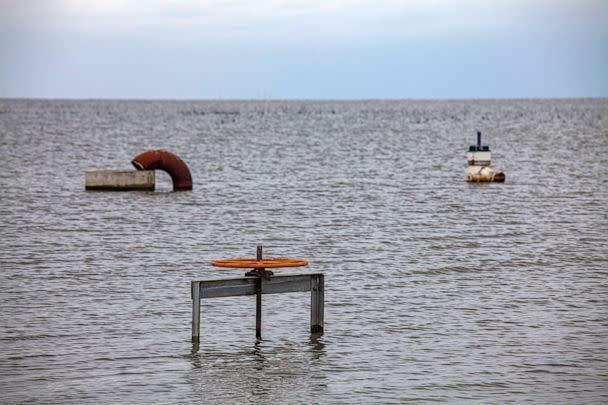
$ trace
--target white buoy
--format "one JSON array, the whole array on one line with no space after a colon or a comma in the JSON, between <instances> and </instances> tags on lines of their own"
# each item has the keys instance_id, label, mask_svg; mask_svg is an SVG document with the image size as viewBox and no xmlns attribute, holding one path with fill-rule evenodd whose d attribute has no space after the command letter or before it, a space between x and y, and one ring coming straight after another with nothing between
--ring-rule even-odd
<instances>
[{"instance_id":1,"label":"white buoy","mask_svg":"<svg viewBox=\"0 0 608 405\"><path fill-rule=\"evenodd\" d=\"M504 173L495 171L491 166L491 152L489 146L481 144L481 132L477 132L477 145L470 145L467 155L468 168L467 169L467 182L505 182L505 177Z\"/></svg>"}]
</instances>

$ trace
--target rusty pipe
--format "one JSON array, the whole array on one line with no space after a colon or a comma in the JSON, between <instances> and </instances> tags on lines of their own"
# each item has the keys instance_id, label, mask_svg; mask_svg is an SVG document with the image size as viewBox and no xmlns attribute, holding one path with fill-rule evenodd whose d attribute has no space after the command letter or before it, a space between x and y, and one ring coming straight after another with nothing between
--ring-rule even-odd
<instances>
[{"instance_id":1,"label":"rusty pipe","mask_svg":"<svg viewBox=\"0 0 608 405\"><path fill-rule=\"evenodd\" d=\"M163 150L149 150L135 156L131 162L137 170L162 170L168 173L172 179L174 191L183 190L192 190L192 179L190 171L188 167L183 160L173 153Z\"/></svg>"}]
</instances>

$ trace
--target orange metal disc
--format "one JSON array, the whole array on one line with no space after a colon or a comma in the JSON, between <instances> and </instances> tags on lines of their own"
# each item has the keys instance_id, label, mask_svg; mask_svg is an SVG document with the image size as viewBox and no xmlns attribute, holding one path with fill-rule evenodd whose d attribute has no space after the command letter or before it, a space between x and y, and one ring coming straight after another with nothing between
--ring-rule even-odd
<instances>
[{"instance_id":1,"label":"orange metal disc","mask_svg":"<svg viewBox=\"0 0 608 405\"><path fill-rule=\"evenodd\" d=\"M292 267L308 266L308 261L302 259L282 258L266 258L258 262L255 258L238 258L236 259L215 260L211 262L212 266L220 267L239 268L269 268Z\"/></svg>"}]
</instances>

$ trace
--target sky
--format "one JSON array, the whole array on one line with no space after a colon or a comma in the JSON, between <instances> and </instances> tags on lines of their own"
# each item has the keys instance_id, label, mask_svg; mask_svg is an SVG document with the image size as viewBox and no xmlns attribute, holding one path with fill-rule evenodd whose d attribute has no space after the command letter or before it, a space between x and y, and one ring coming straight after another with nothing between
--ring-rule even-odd
<instances>
[{"instance_id":1,"label":"sky","mask_svg":"<svg viewBox=\"0 0 608 405\"><path fill-rule=\"evenodd\" d=\"M226 0L0 0L0 98L153 99L436 99L608 97L608 0Z\"/></svg>"}]
</instances>

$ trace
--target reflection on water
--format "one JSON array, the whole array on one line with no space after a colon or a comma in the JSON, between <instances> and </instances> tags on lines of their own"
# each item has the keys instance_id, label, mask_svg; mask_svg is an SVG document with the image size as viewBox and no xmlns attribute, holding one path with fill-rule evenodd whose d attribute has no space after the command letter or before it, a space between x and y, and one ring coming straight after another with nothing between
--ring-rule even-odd
<instances>
[{"instance_id":1,"label":"reflection on water","mask_svg":"<svg viewBox=\"0 0 608 405\"><path fill-rule=\"evenodd\" d=\"M192 353L191 358L193 370L198 374L197 381L201 390L197 392L205 402L216 402L251 400L262 402L281 402L299 400L306 400L308 390L313 390L315 395L320 395L319 389L326 389L326 380L322 374L318 374L319 360L325 355L324 345L320 339L311 339L308 351L304 350L305 346L304 342L281 341L256 341L251 349L231 352L206 350L202 347ZM314 381L314 386L308 386Z\"/></svg>"},{"instance_id":2,"label":"reflection on water","mask_svg":"<svg viewBox=\"0 0 608 405\"><path fill-rule=\"evenodd\" d=\"M608 283L608 100L597 100L288 102L177 102L0 100L0 150L2 154L0 221L0 392L5 403L330 403L477 402L608 403ZM308 258L308 271L325 272L325 335L310 338L310 300L300 293L264 295L264 340L255 341L255 298L236 297L205 300L201 312L201 345L191 345L190 281L241 276L243 272L209 267L209 260L253 255L257 244L264 244L266 255ZM84 171L93 168L129 168L132 157L145 150L160 148L175 152L189 164L194 180L193 192L172 193L169 179L160 172L158 192L118 193L84 191ZM476 185L465 183L466 151L479 129L493 151L493 166L507 174L507 183Z\"/></svg>"},{"instance_id":3,"label":"reflection on water","mask_svg":"<svg viewBox=\"0 0 608 405\"><path fill-rule=\"evenodd\" d=\"M315 355L314 359L318 359L324 354L325 344L324 344L322 339L321 334L312 334L309 340L309 345L311 353Z\"/></svg>"}]
</instances>

